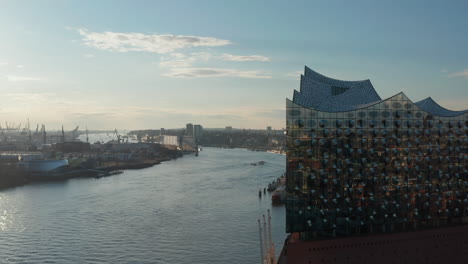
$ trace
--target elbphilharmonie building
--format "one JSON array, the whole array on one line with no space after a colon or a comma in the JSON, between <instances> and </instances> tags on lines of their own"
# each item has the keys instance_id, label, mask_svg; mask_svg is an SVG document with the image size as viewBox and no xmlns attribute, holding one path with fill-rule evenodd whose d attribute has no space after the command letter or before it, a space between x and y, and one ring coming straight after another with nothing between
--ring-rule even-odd
<instances>
[{"instance_id":1,"label":"elbphilharmonie building","mask_svg":"<svg viewBox=\"0 0 468 264\"><path fill-rule=\"evenodd\" d=\"M405 231L468 223L468 111L451 111L439 105L430 97L418 102L413 102L402 92L386 99L380 97L369 80L357 81L345 81L329 78L306 67L301 79L300 91L294 91L293 100L287 100L287 173L286 228L288 233L299 232L302 239L327 238L360 234Z\"/></svg>"}]
</instances>

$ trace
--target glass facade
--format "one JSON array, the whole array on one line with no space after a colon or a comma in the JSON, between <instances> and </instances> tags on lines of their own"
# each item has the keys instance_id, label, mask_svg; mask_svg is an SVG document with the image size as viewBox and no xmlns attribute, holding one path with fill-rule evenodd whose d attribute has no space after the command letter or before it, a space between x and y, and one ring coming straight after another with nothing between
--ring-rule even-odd
<instances>
[{"instance_id":1,"label":"glass facade","mask_svg":"<svg viewBox=\"0 0 468 264\"><path fill-rule=\"evenodd\" d=\"M303 239L316 239L367 233L390 232L419 229L466 222L468 218L468 113L451 116L437 116L423 110L401 93L392 97L351 111L335 112L328 112L302 106L287 99L287 194L286 207L287 213L286 226L287 232L300 232Z\"/></svg>"}]
</instances>

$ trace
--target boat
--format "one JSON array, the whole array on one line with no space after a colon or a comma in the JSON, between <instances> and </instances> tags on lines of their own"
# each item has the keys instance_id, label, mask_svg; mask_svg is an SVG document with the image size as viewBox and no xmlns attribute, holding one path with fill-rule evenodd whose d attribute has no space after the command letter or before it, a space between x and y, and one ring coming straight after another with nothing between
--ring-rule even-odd
<instances>
[{"instance_id":1,"label":"boat","mask_svg":"<svg viewBox=\"0 0 468 264\"><path fill-rule=\"evenodd\" d=\"M258 161L260 162L256 162L250 163L250 165L255 166L259 165L263 165L267 162L263 161Z\"/></svg>"},{"instance_id":2,"label":"boat","mask_svg":"<svg viewBox=\"0 0 468 264\"><path fill-rule=\"evenodd\" d=\"M283 204L283 202L285 198L286 193L285 188L285 186L279 186L277 189L272 192L271 196L272 204L275 205Z\"/></svg>"},{"instance_id":3,"label":"boat","mask_svg":"<svg viewBox=\"0 0 468 264\"><path fill-rule=\"evenodd\" d=\"M17 164L18 168L19 168L27 172L32 172L30 173L39 172L46 172L56 170L65 167L69 165L67 159L34 159L30 160L20 160Z\"/></svg>"},{"instance_id":4,"label":"boat","mask_svg":"<svg viewBox=\"0 0 468 264\"><path fill-rule=\"evenodd\" d=\"M268 192L272 192L278 188L276 187L278 187L276 182L274 180L273 182L268 184L267 190Z\"/></svg>"},{"instance_id":5,"label":"boat","mask_svg":"<svg viewBox=\"0 0 468 264\"><path fill-rule=\"evenodd\" d=\"M103 178L101 177L106 177L123 173L123 171L119 170L108 171L90 170L88 170L89 173L93 173L94 175L93 177L96 179Z\"/></svg>"}]
</instances>

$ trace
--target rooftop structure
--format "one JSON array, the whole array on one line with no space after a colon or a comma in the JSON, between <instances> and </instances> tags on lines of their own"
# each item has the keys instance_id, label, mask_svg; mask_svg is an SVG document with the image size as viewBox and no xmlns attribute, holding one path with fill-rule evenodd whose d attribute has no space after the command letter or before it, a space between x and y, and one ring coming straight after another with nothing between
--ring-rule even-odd
<instances>
[{"instance_id":1,"label":"rooftop structure","mask_svg":"<svg viewBox=\"0 0 468 264\"><path fill-rule=\"evenodd\" d=\"M203 128L202 126L198 124L199 125L194 125L193 130L193 137L196 145L197 144L200 142L201 138L203 135Z\"/></svg>"},{"instance_id":2,"label":"rooftop structure","mask_svg":"<svg viewBox=\"0 0 468 264\"><path fill-rule=\"evenodd\" d=\"M192 123L188 123L187 122L186 127L185 135L189 136L193 136L194 131L194 127Z\"/></svg>"},{"instance_id":3,"label":"rooftop structure","mask_svg":"<svg viewBox=\"0 0 468 264\"><path fill-rule=\"evenodd\" d=\"M386 99L380 97L369 80L357 81L345 81L329 78L306 67L301 79L300 91L294 91L293 100L287 100L287 189L288 193L287 208L287 232L299 232L302 239L316 239L357 234L402 231L464 223L468 216L468 111L453 111L443 108L430 98L414 103L403 92Z\"/></svg>"}]
</instances>

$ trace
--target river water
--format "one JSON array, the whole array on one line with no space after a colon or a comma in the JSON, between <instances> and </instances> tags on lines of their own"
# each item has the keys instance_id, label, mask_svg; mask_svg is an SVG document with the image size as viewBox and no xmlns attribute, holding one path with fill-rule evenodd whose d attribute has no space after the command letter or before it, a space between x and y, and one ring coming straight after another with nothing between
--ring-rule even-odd
<instances>
[{"instance_id":1,"label":"river water","mask_svg":"<svg viewBox=\"0 0 468 264\"><path fill-rule=\"evenodd\" d=\"M276 154L235 149L204 148L198 157L190 155L142 170L128 170L119 175L98 179L73 179L63 182L41 183L0 191L0 263L211 263L260 263L259 235L257 219L268 210L272 209L272 234L278 253L285 238L285 207L271 207L270 197L259 199L258 190L281 175L285 168L285 156ZM261 161L267 161L263 166L253 166L249 163Z\"/></svg>"}]
</instances>

